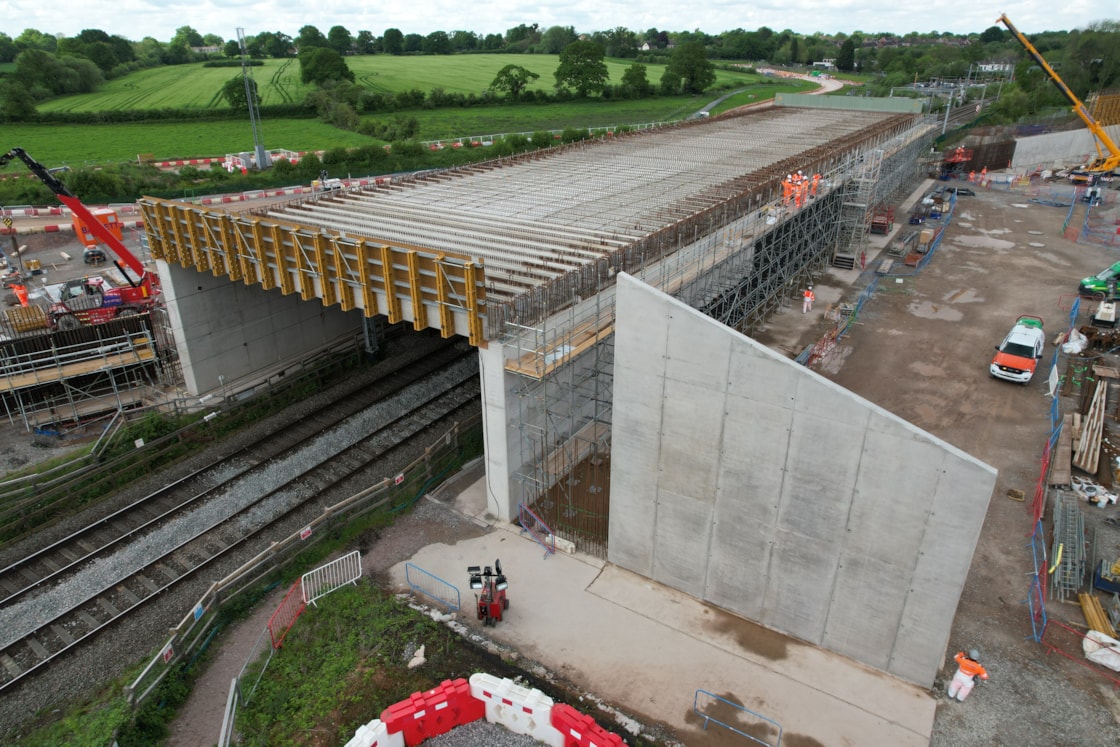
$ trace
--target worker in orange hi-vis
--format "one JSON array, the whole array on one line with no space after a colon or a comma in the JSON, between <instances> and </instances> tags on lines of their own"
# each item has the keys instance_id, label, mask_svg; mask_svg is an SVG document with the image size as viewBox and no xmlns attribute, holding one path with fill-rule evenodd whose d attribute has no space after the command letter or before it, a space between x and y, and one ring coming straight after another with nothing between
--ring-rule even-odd
<instances>
[{"instance_id":1,"label":"worker in orange hi-vis","mask_svg":"<svg viewBox=\"0 0 1120 747\"><path fill-rule=\"evenodd\" d=\"M948 687L948 694L950 698L962 702L966 699L972 690L977 678L988 680L989 676L986 670L979 662L979 653L974 649L969 651L967 655L963 652L958 652L954 658L959 667Z\"/></svg>"},{"instance_id":2,"label":"worker in orange hi-vis","mask_svg":"<svg viewBox=\"0 0 1120 747\"><path fill-rule=\"evenodd\" d=\"M975 183L976 179L976 174L975 170L973 170L969 172L968 181L971 183Z\"/></svg>"},{"instance_id":3,"label":"worker in orange hi-vis","mask_svg":"<svg viewBox=\"0 0 1120 747\"><path fill-rule=\"evenodd\" d=\"M788 175L782 184L784 205L788 207L791 201L793 189L792 175Z\"/></svg>"},{"instance_id":4,"label":"worker in orange hi-vis","mask_svg":"<svg viewBox=\"0 0 1120 747\"><path fill-rule=\"evenodd\" d=\"M986 166L981 169L980 175L980 183L983 187L987 185L987 170Z\"/></svg>"},{"instance_id":5,"label":"worker in orange hi-vis","mask_svg":"<svg viewBox=\"0 0 1120 747\"><path fill-rule=\"evenodd\" d=\"M819 183L822 177L819 173L814 173L812 177L810 191L810 197L815 198L817 191Z\"/></svg>"},{"instance_id":6,"label":"worker in orange hi-vis","mask_svg":"<svg viewBox=\"0 0 1120 747\"><path fill-rule=\"evenodd\" d=\"M811 284L809 284L803 294L803 314L811 311L813 302L815 299Z\"/></svg>"}]
</instances>

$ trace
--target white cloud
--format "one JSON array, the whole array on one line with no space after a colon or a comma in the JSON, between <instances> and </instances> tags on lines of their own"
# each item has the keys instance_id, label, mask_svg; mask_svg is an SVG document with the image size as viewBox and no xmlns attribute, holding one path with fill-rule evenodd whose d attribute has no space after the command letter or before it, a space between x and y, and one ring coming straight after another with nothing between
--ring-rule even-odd
<instances>
[{"instance_id":1,"label":"white cloud","mask_svg":"<svg viewBox=\"0 0 1120 747\"><path fill-rule=\"evenodd\" d=\"M324 33L337 24L353 33L367 29L379 37L387 27L407 33L466 30L481 34L501 33L520 24L572 26L579 33L623 27L640 32L650 28L671 31L700 30L712 34L737 28L754 30L764 25L778 32L788 28L800 34L848 32L927 32L978 33L997 23L1002 6L989 0L940 8L879 0L764 0L752 3L711 0L702 4L648 0L641 4L579 0L532 5L503 1L476 5L450 0L429 0L419 3L366 4L343 0L320 0L310 3L292 0L201 0L197 2L161 0L88 0L64 3L54 0L7 0L4 31L14 38L26 28L72 36L84 29L98 29L136 41L148 36L167 42L178 27L189 26L202 33L234 39L240 26L248 36L263 31L279 31L294 36L303 25L314 25ZM1008 9L1011 20L1025 33L1083 28L1094 22L1110 18L1105 4L1071 0L1057 13L1053 2L1027 0ZM1111 19L1120 18L1120 11L1113 11Z\"/></svg>"}]
</instances>

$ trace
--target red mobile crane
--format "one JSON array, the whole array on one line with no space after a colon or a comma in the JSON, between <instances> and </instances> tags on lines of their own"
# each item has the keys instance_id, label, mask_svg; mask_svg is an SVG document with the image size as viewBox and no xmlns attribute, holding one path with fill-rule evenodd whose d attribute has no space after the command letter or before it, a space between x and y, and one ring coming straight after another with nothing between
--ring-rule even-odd
<instances>
[{"instance_id":1,"label":"red mobile crane","mask_svg":"<svg viewBox=\"0 0 1120 747\"><path fill-rule=\"evenodd\" d=\"M998 20L1004 24L1032 58L1043 70L1054 84L1073 106L1073 110L1082 120L1094 138L1098 157L1080 169L1082 180L1092 183L1100 176L1120 168L1120 150L1104 129L1089 112L1085 106L1044 59L1038 51L1012 23L1004 13ZM1077 172L1070 176L1076 176Z\"/></svg>"},{"instance_id":2,"label":"red mobile crane","mask_svg":"<svg viewBox=\"0 0 1120 747\"><path fill-rule=\"evenodd\" d=\"M153 288L153 278L140 261L124 245L119 234L119 226L115 233L99 217L80 202L53 173L36 161L21 148L14 148L0 156L0 168L18 157L71 211L76 222L109 248L117 258L114 262L129 284L126 288L105 288L103 281L87 278L69 281L62 288L59 301L52 304L49 313L49 321L52 329L74 329L86 324L99 324L117 317L151 311L159 288ZM139 278L134 280L128 271ZM82 240L88 247L90 242Z\"/></svg>"}]
</instances>

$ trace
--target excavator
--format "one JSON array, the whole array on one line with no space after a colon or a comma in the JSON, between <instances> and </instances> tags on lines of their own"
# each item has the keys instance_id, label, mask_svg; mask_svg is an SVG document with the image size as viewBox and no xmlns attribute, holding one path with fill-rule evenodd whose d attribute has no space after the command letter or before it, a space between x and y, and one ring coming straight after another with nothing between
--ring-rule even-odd
<instances>
[{"instance_id":1,"label":"excavator","mask_svg":"<svg viewBox=\"0 0 1120 747\"><path fill-rule=\"evenodd\" d=\"M119 223L89 209L49 170L20 148L16 147L0 156L0 169L14 159L19 159L69 208L84 244L89 248L91 241L85 234L90 234L110 249L117 258L114 263L128 282L129 287L109 288L99 279L86 278L69 281L61 288L59 300L51 305L47 316L51 330L65 330L76 329L87 324L100 324L114 318L148 312L155 305L155 296L159 294L158 283L138 259L124 245L120 234Z\"/></svg>"},{"instance_id":2,"label":"excavator","mask_svg":"<svg viewBox=\"0 0 1120 747\"><path fill-rule=\"evenodd\" d=\"M1005 13L998 20L1003 23L1031 57L1043 70L1054 84L1073 106L1073 110L1083 121L1094 139L1098 157L1094 160L1071 173L1071 179L1091 185L1096 183L1100 177L1120 168L1120 150L1104 129L1090 113L1087 108L1070 89L1023 34L1017 30Z\"/></svg>"}]
</instances>

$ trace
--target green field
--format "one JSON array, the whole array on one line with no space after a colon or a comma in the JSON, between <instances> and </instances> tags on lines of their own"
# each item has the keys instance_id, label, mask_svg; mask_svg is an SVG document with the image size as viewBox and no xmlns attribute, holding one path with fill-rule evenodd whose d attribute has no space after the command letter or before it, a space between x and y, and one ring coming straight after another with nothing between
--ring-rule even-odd
<instances>
[{"instance_id":1,"label":"green field","mask_svg":"<svg viewBox=\"0 0 1120 747\"><path fill-rule=\"evenodd\" d=\"M519 65L541 76L529 88L535 90L553 90L555 81L554 73L559 63L557 55L491 55L444 56L355 56L345 58L359 85L378 92L393 93L415 89L427 92L440 87L448 93L482 94L505 64ZM208 68L199 63L143 70L108 82L96 93L66 96L40 103L38 110L44 112L78 112L175 108L202 109L227 106L218 96L223 83L241 74L239 68ZM300 82L300 66L296 59L268 59L263 66L252 68L252 75L257 84L262 106L301 102L314 87ZM745 84L759 80L761 76L718 69L716 86ZM607 65L611 82L618 83L632 62L609 59ZM648 65L647 78L655 85L660 79L664 65Z\"/></svg>"},{"instance_id":2,"label":"green field","mask_svg":"<svg viewBox=\"0 0 1120 747\"><path fill-rule=\"evenodd\" d=\"M138 124L70 125L5 124L0 150L20 146L48 167L65 164L73 166L137 160L139 154L151 154L159 160L221 156L230 153L253 150L252 131L248 121L160 122ZM404 112L403 116L416 117L420 124L420 141L523 132L632 125L681 120L717 97L712 95L702 97L681 96L619 101L586 100L554 104L481 106ZM263 119L259 128L267 149L318 150L365 145L378 141L311 119ZM772 86L758 85L734 100L736 106L771 97L778 91L794 90L790 85Z\"/></svg>"},{"instance_id":3,"label":"green field","mask_svg":"<svg viewBox=\"0 0 1120 747\"><path fill-rule=\"evenodd\" d=\"M637 100L603 100L598 98L546 104L495 105L404 111L399 115L416 118L420 125L419 140L426 141L574 128L600 128L673 121L685 118L720 96L719 90L741 89L745 91L715 111L773 97L774 93L810 87L784 81L780 85L757 74L716 70L717 84L704 96L655 97ZM247 117L241 121L231 120L94 125L5 124L0 151L19 145L47 166L69 165L74 167L136 160L142 154L161 160L212 157L253 150L252 132ZM504 64L520 64L541 74L536 87L551 88L558 57L542 55L476 55L407 57L375 56L346 58L362 85L390 92L414 89L481 93ZM205 108L219 106L214 92L239 70L235 68L204 68L201 63L144 70L110 82L96 93L61 98L40 104L40 111L94 111L161 108ZM301 151L348 148L380 142L314 119L263 119L259 126L266 148ZM253 72L266 104L301 99L311 88L298 83L298 60L271 60ZM612 80L619 80L629 61L608 60ZM652 65L646 74L652 83L661 78L662 66ZM363 114L366 119L390 120L396 114Z\"/></svg>"}]
</instances>

